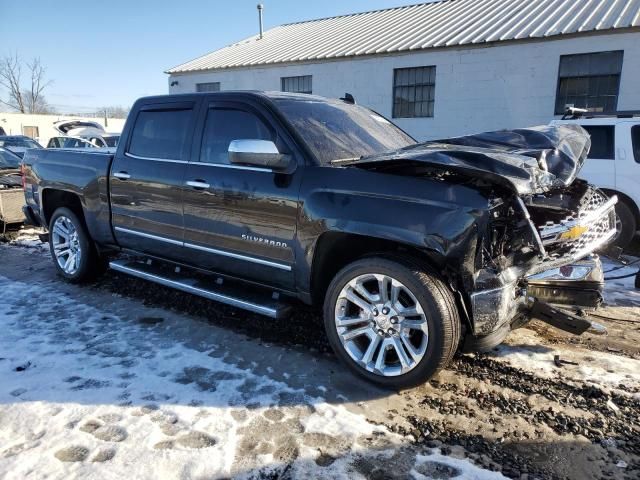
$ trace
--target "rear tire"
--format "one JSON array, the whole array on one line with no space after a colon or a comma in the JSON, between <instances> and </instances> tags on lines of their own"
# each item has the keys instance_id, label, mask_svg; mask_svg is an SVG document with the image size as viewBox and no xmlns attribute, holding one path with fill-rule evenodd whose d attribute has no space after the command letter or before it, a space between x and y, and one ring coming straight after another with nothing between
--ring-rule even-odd
<instances>
[{"instance_id":1,"label":"rear tire","mask_svg":"<svg viewBox=\"0 0 640 480\"><path fill-rule=\"evenodd\" d=\"M99 255L88 233L84 222L72 211L65 207L59 207L53 214L49 223L49 243L51 255L58 274L66 280L72 283L79 283L91 281L104 272L106 263Z\"/></svg>"},{"instance_id":2,"label":"rear tire","mask_svg":"<svg viewBox=\"0 0 640 480\"><path fill-rule=\"evenodd\" d=\"M450 361L457 349L461 332L461 322L453 293L439 277L411 259L372 257L353 262L338 272L328 288L324 304L324 323L329 342L337 356L355 373L367 380L388 388L400 389L422 384Z\"/></svg>"},{"instance_id":3,"label":"rear tire","mask_svg":"<svg viewBox=\"0 0 640 480\"><path fill-rule=\"evenodd\" d=\"M614 242L615 245L623 249L625 249L631 242L637 230L637 222L634 213L627 203L623 201L619 201L614 208L618 219L617 226L618 230Z\"/></svg>"}]
</instances>

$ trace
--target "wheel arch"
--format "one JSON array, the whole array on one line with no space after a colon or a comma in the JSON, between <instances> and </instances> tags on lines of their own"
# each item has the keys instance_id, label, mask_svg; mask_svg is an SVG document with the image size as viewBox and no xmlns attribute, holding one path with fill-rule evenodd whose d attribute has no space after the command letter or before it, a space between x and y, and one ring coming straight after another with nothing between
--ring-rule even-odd
<instances>
[{"instance_id":1,"label":"wheel arch","mask_svg":"<svg viewBox=\"0 0 640 480\"><path fill-rule=\"evenodd\" d=\"M636 224L640 226L640 208L632 198L628 195L615 189L603 188L602 187L602 191L609 196L617 195L620 201L625 203L629 207L633 213L636 220Z\"/></svg>"},{"instance_id":2,"label":"wheel arch","mask_svg":"<svg viewBox=\"0 0 640 480\"><path fill-rule=\"evenodd\" d=\"M353 233L334 231L329 231L322 234L316 242L311 264L310 293L313 304L321 305L329 285L331 281L339 271L347 265L362 258L374 256L386 256L398 254L418 260L425 264L434 271L441 271L446 262L445 257L438 252L383 238Z\"/></svg>"},{"instance_id":3,"label":"wheel arch","mask_svg":"<svg viewBox=\"0 0 640 480\"><path fill-rule=\"evenodd\" d=\"M42 190L41 199L43 218L44 223L48 227L49 223L54 212L61 207L67 207L77 215L81 221L85 222L85 218L83 206L80 197L77 193L65 190L50 188L46 188Z\"/></svg>"}]
</instances>

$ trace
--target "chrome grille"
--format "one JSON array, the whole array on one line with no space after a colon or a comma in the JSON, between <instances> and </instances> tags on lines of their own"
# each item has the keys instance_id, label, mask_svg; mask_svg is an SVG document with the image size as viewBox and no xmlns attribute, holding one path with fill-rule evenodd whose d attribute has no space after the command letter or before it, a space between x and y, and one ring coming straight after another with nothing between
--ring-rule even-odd
<instances>
[{"instance_id":1,"label":"chrome grille","mask_svg":"<svg viewBox=\"0 0 640 480\"><path fill-rule=\"evenodd\" d=\"M561 243L565 245L575 241L571 239L562 238L562 235L575 227L588 227L589 229L596 227L593 222L597 222L603 217L606 212L600 210L607 210L606 205L612 202L603 193L594 188L590 188L582 198L578 206L577 211L561 220L557 222L548 221L543 225L539 226L539 232L543 245L547 246L553 244Z\"/></svg>"},{"instance_id":2,"label":"chrome grille","mask_svg":"<svg viewBox=\"0 0 640 480\"><path fill-rule=\"evenodd\" d=\"M545 246L546 253L545 257L535 270L540 271L583 258L604 245L612 239L616 231L616 217L614 207L617 201L617 197L608 198L597 189L590 187L588 192L584 195L575 214L559 222L548 222L538 230ZM567 232L576 227L588 227L588 229L575 239L560 239L561 234Z\"/></svg>"}]
</instances>

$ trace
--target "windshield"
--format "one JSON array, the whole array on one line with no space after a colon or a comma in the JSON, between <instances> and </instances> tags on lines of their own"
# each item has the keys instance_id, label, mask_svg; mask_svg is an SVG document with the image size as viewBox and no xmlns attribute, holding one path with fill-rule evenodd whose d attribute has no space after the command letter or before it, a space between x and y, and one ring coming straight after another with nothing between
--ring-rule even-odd
<instances>
[{"instance_id":1,"label":"windshield","mask_svg":"<svg viewBox=\"0 0 640 480\"><path fill-rule=\"evenodd\" d=\"M26 137L22 138L23 137L10 137L6 138L0 138L0 146L7 147L13 147L36 148L42 148L38 143L31 139Z\"/></svg>"},{"instance_id":2,"label":"windshield","mask_svg":"<svg viewBox=\"0 0 640 480\"><path fill-rule=\"evenodd\" d=\"M321 164L325 165L333 161L360 157L397 149L417 143L417 142L392 123L369 109L337 100L276 97L274 101L306 143Z\"/></svg>"},{"instance_id":3,"label":"windshield","mask_svg":"<svg viewBox=\"0 0 640 480\"><path fill-rule=\"evenodd\" d=\"M0 169L13 169L20 168L21 160L19 157L3 149L0 149Z\"/></svg>"}]
</instances>

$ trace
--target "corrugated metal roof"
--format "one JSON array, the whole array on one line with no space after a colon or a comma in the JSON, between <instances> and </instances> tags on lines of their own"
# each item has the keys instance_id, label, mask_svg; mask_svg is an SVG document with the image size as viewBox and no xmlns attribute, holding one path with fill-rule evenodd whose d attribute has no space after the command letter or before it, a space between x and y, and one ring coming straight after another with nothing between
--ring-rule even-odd
<instances>
[{"instance_id":1,"label":"corrugated metal roof","mask_svg":"<svg viewBox=\"0 0 640 480\"><path fill-rule=\"evenodd\" d=\"M261 40L257 35L218 50L168 70L167 73L173 73L308 61L473 44L545 37L621 28L640 27L640 0L444 0L437 2L427 3L287 24L267 30Z\"/></svg>"}]
</instances>

